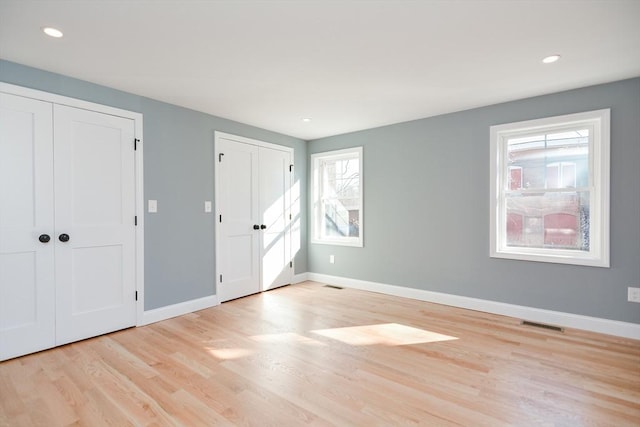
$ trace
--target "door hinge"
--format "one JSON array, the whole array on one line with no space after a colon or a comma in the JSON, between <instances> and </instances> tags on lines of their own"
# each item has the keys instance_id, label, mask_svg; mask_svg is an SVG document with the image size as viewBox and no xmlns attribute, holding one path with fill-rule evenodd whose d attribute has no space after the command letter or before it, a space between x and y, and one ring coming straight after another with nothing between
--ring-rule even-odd
<instances>
[{"instance_id":1,"label":"door hinge","mask_svg":"<svg viewBox=\"0 0 640 427\"><path fill-rule=\"evenodd\" d=\"M134 225L136 226L138 225L137 216L134 216Z\"/></svg>"},{"instance_id":2,"label":"door hinge","mask_svg":"<svg viewBox=\"0 0 640 427\"><path fill-rule=\"evenodd\" d=\"M138 291L135 291L135 301L138 301Z\"/></svg>"},{"instance_id":3,"label":"door hinge","mask_svg":"<svg viewBox=\"0 0 640 427\"><path fill-rule=\"evenodd\" d=\"M134 151L138 150L137 149L137 144L140 140L136 138L134 138Z\"/></svg>"},{"instance_id":4,"label":"door hinge","mask_svg":"<svg viewBox=\"0 0 640 427\"><path fill-rule=\"evenodd\" d=\"M224 153L219 153L218 158L219 158L219 162L222 162L222 156L224 156Z\"/></svg>"},{"instance_id":5,"label":"door hinge","mask_svg":"<svg viewBox=\"0 0 640 427\"><path fill-rule=\"evenodd\" d=\"M289 214L289 219L292 220L292 214Z\"/></svg>"},{"instance_id":6,"label":"door hinge","mask_svg":"<svg viewBox=\"0 0 640 427\"><path fill-rule=\"evenodd\" d=\"M220 283L224 282L223 281L223 276L224 275L220 274L219 279Z\"/></svg>"},{"instance_id":7,"label":"door hinge","mask_svg":"<svg viewBox=\"0 0 640 427\"><path fill-rule=\"evenodd\" d=\"M293 268L293 263L291 260L290 262L289 265L290 263L290 268Z\"/></svg>"},{"instance_id":8,"label":"door hinge","mask_svg":"<svg viewBox=\"0 0 640 427\"><path fill-rule=\"evenodd\" d=\"M292 164L290 164L289 169L290 172L294 171L293 170L294 165Z\"/></svg>"},{"instance_id":9,"label":"door hinge","mask_svg":"<svg viewBox=\"0 0 640 427\"><path fill-rule=\"evenodd\" d=\"M219 222L222 223L222 216L220 213L219 218Z\"/></svg>"}]
</instances>

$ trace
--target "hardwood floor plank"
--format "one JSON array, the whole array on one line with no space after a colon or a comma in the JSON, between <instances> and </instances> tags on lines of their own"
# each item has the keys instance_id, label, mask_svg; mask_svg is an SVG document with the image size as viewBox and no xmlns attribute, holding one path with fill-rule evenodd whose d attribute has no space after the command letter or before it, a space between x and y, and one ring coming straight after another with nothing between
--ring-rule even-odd
<instances>
[{"instance_id":1,"label":"hardwood floor plank","mask_svg":"<svg viewBox=\"0 0 640 427\"><path fill-rule=\"evenodd\" d=\"M522 325L518 319L350 289L332 289L312 281L221 304L215 307L139 328L129 329L0 363L0 426L208 426L213 425L270 426L585 426L640 426L640 341L568 329L561 333Z\"/></svg>"},{"instance_id":2,"label":"hardwood floor plank","mask_svg":"<svg viewBox=\"0 0 640 427\"><path fill-rule=\"evenodd\" d=\"M9 425L9 420L16 419L21 416L25 416L27 413L24 400L20 397L11 377L8 372L0 371L3 373L0 377L0 425Z\"/></svg>"}]
</instances>

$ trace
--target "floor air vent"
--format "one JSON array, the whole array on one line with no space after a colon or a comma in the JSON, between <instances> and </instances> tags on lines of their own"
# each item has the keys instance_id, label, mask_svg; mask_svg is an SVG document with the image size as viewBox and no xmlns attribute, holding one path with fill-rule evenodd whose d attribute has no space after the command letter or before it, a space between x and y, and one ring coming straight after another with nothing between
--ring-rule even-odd
<instances>
[{"instance_id":1,"label":"floor air vent","mask_svg":"<svg viewBox=\"0 0 640 427\"><path fill-rule=\"evenodd\" d=\"M324 285L324 287L335 289L343 289L342 287L331 285Z\"/></svg>"},{"instance_id":2,"label":"floor air vent","mask_svg":"<svg viewBox=\"0 0 640 427\"><path fill-rule=\"evenodd\" d=\"M524 320L520 323L525 326L531 326L559 332L564 332L564 328L557 326L540 323L529 321L524 321Z\"/></svg>"}]
</instances>

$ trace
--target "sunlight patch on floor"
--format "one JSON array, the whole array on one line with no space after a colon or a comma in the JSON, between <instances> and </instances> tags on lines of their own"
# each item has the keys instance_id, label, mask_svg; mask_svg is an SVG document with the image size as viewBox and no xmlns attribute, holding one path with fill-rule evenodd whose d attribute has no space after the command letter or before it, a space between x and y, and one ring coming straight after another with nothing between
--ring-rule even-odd
<instances>
[{"instance_id":1,"label":"sunlight patch on floor","mask_svg":"<svg viewBox=\"0 0 640 427\"><path fill-rule=\"evenodd\" d=\"M254 340L259 342L274 343L298 343L313 346L326 346L326 344L322 342L291 332L286 333L265 334L253 336L249 337Z\"/></svg>"},{"instance_id":2,"label":"sunlight patch on floor","mask_svg":"<svg viewBox=\"0 0 640 427\"><path fill-rule=\"evenodd\" d=\"M350 327L315 330L311 332L352 345L362 346L367 345L380 345L395 346L438 342L443 341L456 340L459 338L425 330L394 323L369 325Z\"/></svg>"},{"instance_id":3,"label":"sunlight patch on floor","mask_svg":"<svg viewBox=\"0 0 640 427\"><path fill-rule=\"evenodd\" d=\"M218 349L212 348L207 348L207 351L215 357L221 360L231 360L252 355L253 351L247 349L239 348L222 348Z\"/></svg>"}]
</instances>

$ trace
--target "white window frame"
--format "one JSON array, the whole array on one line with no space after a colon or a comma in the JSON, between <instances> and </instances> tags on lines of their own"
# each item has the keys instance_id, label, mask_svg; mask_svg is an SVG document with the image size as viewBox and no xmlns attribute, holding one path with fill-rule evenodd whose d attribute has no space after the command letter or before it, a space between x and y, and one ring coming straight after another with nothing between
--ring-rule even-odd
<instances>
[{"instance_id":1,"label":"white window frame","mask_svg":"<svg viewBox=\"0 0 640 427\"><path fill-rule=\"evenodd\" d=\"M311 243L359 247L363 247L364 226L363 217L364 180L363 175L363 147L354 147L350 148L313 154L310 156L311 164L311 211L312 215L311 226ZM359 182L360 188L359 211L359 237L351 237L347 236L343 237L327 236L323 234L323 207L321 199L321 192L320 166L322 161L331 160L339 160L343 158L352 158L356 154L359 164Z\"/></svg>"},{"instance_id":2,"label":"white window frame","mask_svg":"<svg viewBox=\"0 0 640 427\"><path fill-rule=\"evenodd\" d=\"M491 126L490 131L490 201L490 257L498 258L590 266L608 268L610 264L610 218L609 208L610 202L610 109L599 110L513 123ZM510 138L519 137L541 133L550 133L573 129L582 126L592 129L589 139L589 182L588 187L590 195L590 230L589 251L554 248L540 248L507 246L506 211L506 194L508 187L509 170L507 160L507 143Z\"/></svg>"}]
</instances>

